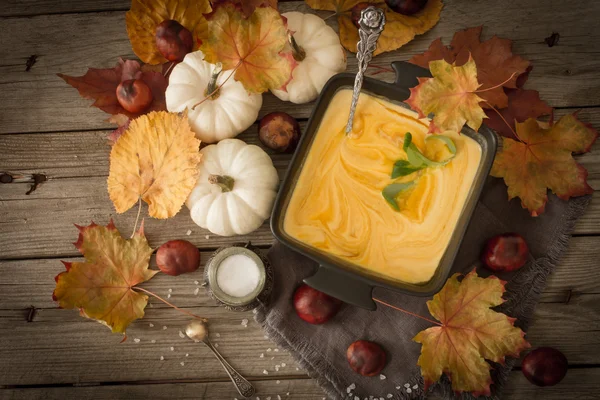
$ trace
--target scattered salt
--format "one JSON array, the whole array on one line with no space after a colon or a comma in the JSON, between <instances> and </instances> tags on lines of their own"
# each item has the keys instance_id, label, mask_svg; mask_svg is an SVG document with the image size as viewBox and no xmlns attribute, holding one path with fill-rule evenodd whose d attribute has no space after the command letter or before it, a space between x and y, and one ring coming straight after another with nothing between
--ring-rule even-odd
<instances>
[{"instance_id":1,"label":"scattered salt","mask_svg":"<svg viewBox=\"0 0 600 400\"><path fill-rule=\"evenodd\" d=\"M299 371L299 369L300 368L296 367L296 371Z\"/></svg>"},{"instance_id":2,"label":"scattered salt","mask_svg":"<svg viewBox=\"0 0 600 400\"><path fill-rule=\"evenodd\" d=\"M196 297L199 293L199 288L197 288L199 287L195 288L194 292L193 292L195 296L196 294Z\"/></svg>"},{"instance_id":3,"label":"scattered salt","mask_svg":"<svg viewBox=\"0 0 600 400\"><path fill-rule=\"evenodd\" d=\"M168 290L168 293L172 293L172 289L170 287Z\"/></svg>"},{"instance_id":4,"label":"scattered salt","mask_svg":"<svg viewBox=\"0 0 600 400\"><path fill-rule=\"evenodd\" d=\"M411 388L415 390L418 389L419 385L418 387L418 384L416 384Z\"/></svg>"},{"instance_id":5,"label":"scattered salt","mask_svg":"<svg viewBox=\"0 0 600 400\"><path fill-rule=\"evenodd\" d=\"M273 350L276 352L279 352L279 349L277 348Z\"/></svg>"},{"instance_id":6,"label":"scattered salt","mask_svg":"<svg viewBox=\"0 0 600 400\"><path fill-rule=\"evenodd\" d=\"M186 353L185 356L188 357L189 357L189 353Z\"/></svg>"},{"instance_id":7,"label":"scattered salt","mask_svg":"<svg viewBox=\"0 0 600 400\"><path fill-rule=\"evenodd\" d=\"M184 362L180 362L180 365L183 366L186 364Z\"/></svg>"},{"instance_id":8,"label":"scattered salt","mask_svg":"<svg viewBox=\"0 0 600 400\"><path fill-rule=\"evenodd\" d=\"M267 370L263 370L263 374L268 375L268 371Z\"/></svg>"},{"instance_id":9,"label":"scattered salt","mask_svg":"<svg viewBox=\"0 0 600 400\"><path fill-rule=\"evenodd\" d=\"M271 400L271 397L269 396L265 399L267 400Z\"/></svg>"},{"instance_id":10,"label":"scattered salt","mask_svg":"<svg viewBox=\"0 0 600 400\"><path fill-rule=\"evenodd\" d=\"M187 230L186 235L189 236L191 235L192 231L191 230Z\"/></svg>"},{"instance_id":11,"label":"scattered salt","mask_svg":"<svg viewBox=\"0 0 600 400\"><path fill-rule=\"evenodd\" d=\"M269 348L268 347L267 352L271 352L272 350L273 349Z\"/></svg>"},{"instance_id":12,"label":"scattered salt","mask_svg":"<svg viewBox=\"0 0 600 400\"><path fill-rule=\"evenodd\" d=\"M391 394L387 394L386 398L387 396L387 398L391 398L394 396Z\"/></svg>"},{"instance_id":13,"label":"scattered salt","mask_svg":"<svg viewBox=\"0 0 600 400\"><path fill-rule=\"evenodd\" d=\"M286 396L289 396L290 394L290 392L288 392L287 391Z\"/></svg>"},{"instance_id":14,"label":"scattered salt","mask_svg":"<svg viewBox=\"0 0 600 400\"><path fill-rule=\"evenodd\" d=\"M139 338L135 338L133 339L135 343L140 343L140 339Z\"/></svg>"},{"instance_id":15,"label":"scattered salt","mask_svg":"<svg viewBox=\"0 0 600 400\"><path fill-rule=\"evenodd\" d=\"M380 380L385 380L386 378L386 376L382 374L380 374Z\"/></svg>"},{"instance_id":16,"label":"scattered salt","mask_svg":"<svg viewBox=\"0 0 600 400\"><path fill-rule=\"evenodd\" d=\"M167 330L167 326L163 326L162 328L163 330Z\"/></svg>"},{"instance_id":17,"label":"scattered salt","mask_svg":"<svg viewBox=\"0 0 600 400\"><path fill-rule=\"evenodd\" d=\"M171 349L169 350L174 351L174 347L173 346L169 348Z\"/></svg>"},{"instance_id":18,"label":"scattered salt","mask_svg":"<svg viewBox=\"0 0 600 400\"><path fill-rule=\"evenodd\" d=\"M218 342L217 344L216 342L214 345L215 348L218 348L219 346Z\"/></svg>"},{"instance_id":19,"label":"scattered salt","mask_svg":"<svg viewBox=\"0 0 600 400\"><path fill-rule=\"evenodd\" d=\"M180 329L179 333L178 333L180 338L185 338L185 335Z\"/></svg>"},{"instance_id":20,"label":"scattered salt","mask_svg":"<svg viewBox=\"0 0 600 400\"><path fill-rule=\"evenodd\" d=\"M271 357L271 360L274 360L275 357Z\"/></svg>"},{"instance_id":21,"label":"scattered salt","mask_svg":"<svg viewBox=\"0 0 600 400\"><path fill-rule=\"evenodd\" d=\"M151 339L151 343L154 343L152 344L156 343L156 340L153 339L152 341Z\"/></svg>"},{"instance_id":22,"label":"scattered salt","mask_svg":"<svg viewBox=\"0 0 600 400\"><path fill-rule=\"evenodd\" d=\"M164 356L160 356L160 360L163 361L164 361Z\"/></svg>"},{"instance_id":23,"label":"scattered salt","mask_svg":"<svg viewBox=\"0 0 600 400\"><path fill-rule=\"evenodd\" d=\"M278 380L277 379L276 384L280 384L280 380Z\"/></svg>"},{"instance_id":24,"label":"scattered salt","mask_svg":"<svg viewBox=\"0 0 600 400\"><path fill-rule=\"evenodd\" d=\"M282 363L281 365L282 367L286 367L286 363Z\"/></svg>"},{"instance_id":25,"label":"scattered salt","mask_svg":"<svg viewBox=\"0 0 600 400\"><path fill-rule=\"evenodd\" d=\"M153 323L149 323L149 327L152 327L150 328L154 327L154 324Z\"/></svg>"},{"instance_id":26,"label":"scattered salt","mask_svg":"<svg viewBox=\"0 0 600 400\"><path fill-rule=\"evenodd\" d=\"M349 393L356 388L356 387L355 383L352 383L351 385L347 387L347 393ZM298 368L295 369L298 370Z\"/></svg>"},{"instance_id":27,"label":"scattered salt","mask_svg":"<svg viewBox=\"0 0 600 400\"><path fill-rule=\"evenodd\" d=\"M264 358L264 353L261 353L259 357L260 358Z\"/></svg>"},{"instance_id":28,"label":"scattered salt","mask_svg":"<svg viewBox=\"0 0 600 400\"><path fill-rule=\"evenodd\" d=\"M265 340L266 339L269 339L269 336L268 335L264 335Z\"/></svg>"},{"instance_id":29,"label":"scattered salt","mask_svg":"<svg viewBox=\"0 0 600 400\"><path fill-rule=\"evenodd\" d=\"M209 235L205 235L205 239L209 240L208 239L211 237Z\"/></svg>"},{"instance_id":30,"label":"scattered salt","mask_svg":"<svg viewBox=\"0 0 600 400\"><path fill-rule=\"evenodd\" d=\"M255 316L258 312L257 309L253 309L252 311L254 315L255 313Z\"/></svg>"},{"instance_id":31,"label":"scattered salt","mask_svg":"<svg viewBox=\"0 0 600 400\"><path fill-rule=\"evenodd\" d=\"M220 333L216 333L215 336L218 338L221 336Z\"/></svg>"},{"instance_id":32,"label":"scattered salt","mask_svg":"<svg viewBox=\"0 0 600 400\"><path fill-rule=\"evenodd\" d=\"M412 393L412 390L409 388L407 388L406 391L408 393Z\"/></svg>"},{"instance_id":33,"label":"scattered salt","mask_svg":"<svg viewBox=\"0 0 600 400\"><path fill-rule=\"evenodd\" d=\"M217 284L227 295L238 298L247 296L253 292L258 286L260 279L260 271L255 261L246 255L240 254L234 254L224 259L219 265L216 276Z\"/></svg>"},{"instance_id":34,"label":"scattered salt","mask_svg":"<svg viewBox=\"0 0 600 400\"><path fill-rule=\"evenodd\" d=\"M168 293L167 298L171 298L171 294L169 294Z\"/></svg>"},{"instance_id":35,"label":"scattered salt","mask_svg":"<svg viewBox=\"0 0 600 400\"><path fill-rule=\"evenodd\" d=\"M276 365L275 368L276 371L278 372L280 368L280 365Z\"/></svg>"},{"instance_id":36,"label":"scattered salt","mask_svg":"<svg viewBox=\"0 0 600 400\"><path fill-rule=\"evenodd\" d=\"M248 323L248 319L244 319L241 321L241 325L245 327L247 327Z\"/></svg>"},{"instance_id":37,"label":"scattered salt","mask_svg":"<svg viewBox=\"0 0 600 400\"><path fill-rule=\"evenodd\" d=\"M200 283L198 282L200 281L196 280L195 279L194 284L198 285Z\"/></svg>"},{"instance_id":38,"label":"scattered salt","mask_svg":"<svg viewBox=\"0 0 600 400\"><path fill-rule=\"evenodd\" d=\"M277 395L277 399L280 400L281 400L281 396L279 395Z\"/></svg>"},{"instance_id":39,"label":"scattered salt","mask_svg":"<svg viewBox=\"0 0 600 400\"><path fill-rule=\"evenodd\" d=\"M410 384L409 383L405 383L404 386L405 388L409 388L410 386Z\"/></svg>"}]
</instances>

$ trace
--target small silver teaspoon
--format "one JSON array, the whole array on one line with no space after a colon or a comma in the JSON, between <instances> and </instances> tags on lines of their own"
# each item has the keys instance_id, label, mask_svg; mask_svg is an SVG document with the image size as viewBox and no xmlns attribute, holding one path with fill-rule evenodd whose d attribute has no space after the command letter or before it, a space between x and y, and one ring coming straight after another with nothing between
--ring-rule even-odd
<instances>
[{"instance_id":1,"label":"small silver teaspoon","mask_svg":"<svg viewBox=\"0 0 600 400\"><path fill-rule=\"evenodd\" d=\"M386 20L384 10L371 6L362 11L359 21L359 35L360 39L357 45L358 72L355 79L352 101L348 121L346 128L346 134L349 134L352 130L355 111L363 82L364 74L372 58L377 45L377 41L383 30Z\"/></svg>"},{"instance_id":2,"label":"small silver teaspoon","mask_svg":"<svg viewBox=\"0 0 600 400\"><path fill-rule=\"evenodd\" d=\"M201 341L212 351L224 368L241 396L248 398L255 394L255 388L232 367L222 356L211 343L208 336L208 326L206 322L200 320L196 320L189 323L186 328L186 335L191 339L197 342Z\"/></svg>"}]
</instances>

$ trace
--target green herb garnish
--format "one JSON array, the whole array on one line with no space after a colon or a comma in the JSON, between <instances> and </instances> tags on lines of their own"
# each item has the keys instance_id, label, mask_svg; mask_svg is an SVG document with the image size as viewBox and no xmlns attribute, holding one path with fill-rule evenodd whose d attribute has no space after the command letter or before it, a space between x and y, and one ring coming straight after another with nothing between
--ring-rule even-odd
<instances>
[{"instance_id":1,"label":"green herb garnish","mask_svg":"<svg viewBox=\"0 0 600 400\"><path fill-rule=\"evenodd\" d=\"M426 157L416 146L412 141L412 134L407 132L404 140L403 149L406 151L408 160L413 167L419 168L424 164L428 166L435 167L443 166L447 164L455 157L456 151L456 147L453 141L449 137L441 135L428 136L426 140L434 138L444 141L449 150L452 154L452 156L443 161L437 162Z\"/></svg>"},{"instance_id":2,"label":"green herb garnish","mask_svg":"<svg viewBox=\"0 0 600 400\"><path fill-rule=\"evenodd\" d=\"M392 170L391 178L394 179L405 176L409 175L426 167L422 165L416 168L412 163L406 160L398 160L394 165L393 172Z\"/></svg>"},{"instance_id":3,"label":"green herb garnish","mask_svg":"<svg viewBox=\"0 0 600 400\"><path fill-rule=\"evenodd\" d=\"M382 194L384 198L396 211L400 211L399 205L396 200L396 198L401 192L406 190L410 188L414 185L414 181L410 182L404 183L394 183L387 186L383 189Z\"/></svg>"}]
</instances>

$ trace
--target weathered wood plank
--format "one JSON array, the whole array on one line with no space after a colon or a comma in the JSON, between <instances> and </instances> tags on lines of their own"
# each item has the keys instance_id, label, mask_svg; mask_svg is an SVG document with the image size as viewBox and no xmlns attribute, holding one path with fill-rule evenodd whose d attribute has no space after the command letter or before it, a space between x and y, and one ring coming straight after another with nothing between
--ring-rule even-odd
<instances>
[{"instance_id":1,"label":"weathered wood plank","mask_svg":"<svg viewBox=\"0 0 600 400\"><path fill-rule=\"evenodd\" d=\"M98 129L108 127L105 114L89 107L90 101L79 98L77 93L54 74L58 72L75 75L84 73L87 67L112 67L119 57L134 57L126 34L123 11L85 14L49 15L27 18L11 18L3 20L0 41L4 58L0 66L0 83L3 88L3 95L0 99L0 133ZM581 106L600 105L600 76L596 73L600 64L600 32L594 28L596 24L594 17L600 9L600 3L590 0L578 2L577 8L561 0L533 0L524 4L520 2L472 1L467 4L458 0L447 0L440 23L431 31L408 44L400 51L377 56L375 63L385 65L394 60L405 60L425 49L434 38L441 36L448 42L456 30L480 23L487 25L485 36L497 35L513 39L516 52L530 59L535 67L528 85L540 91L543 98L554 106ZM286 110L297 117L307 117L313 104L297 105L285 104L267 93L261 115L276 110ZM550 48L542 40L553 32L561 32L560 44ZM307 6L300 1L281 4L281 11L296 9L307 11ZM30 72L25 72L25 61L33 54L38 55L38 61ZM356 71L356 60L352 55L349 59L349 71ZM327 22L335 24L335 18L330 18ZM20 32L16 41L13 32ZM380 77L389 78L389 74ZM331 13L320 13L325 16Z\"/></svg>"},{"instance_id":2,"label":"weathered wood plank","mask_svg":"<svg viewBox=\"0 0 600 400\"><path fill-rule=\"evenodd\" d=\"M179 399L202 399L219 400L239 398L238 394L229 382L184 383L142 384L132 384L109 386L37 388L25 389L0 389L0 400L62 400L66 398L73 398L93 400L142 399L170 400L174 398ZM563 400L567 399L590 400L599 398L600 384L600 368L571 369L560 385L544 388L537 387L528 382L520 371L513 371L503 392L503 399L510 400ZM312 379L283 379L279 382L272 380L253 380L256 390L261 399L278 399L277 394L282 399L313 400L323 400L325 395ZM428 396L427 400L441 400L439 396Z\"/></svg>"},{"instance_id":3,"label":"weathered wood plank","mask_svg":"<svg viewBox=\"0 0 600 400\"><path fill-rule=\"evenodd\" d=\"M106 328L80 317L76 311L56 309L50 295L54 287L53 277L64 268L58 260L25 260L0 262L0 360L11 360L11 363L0 363L0 385L103 382L143 380L190 379L223 379L225 375L208 353L197 344L179 337L179 333L189 318L152 298L144 319L133 323L128 331L129 341L119 345L120 336L110 334ZM571 364L600 364L600 338L594 332L600 331L600 312L598 308L600 277L596 272L600 251L593 236L572 238L570 248L561 264L551 278L534 315L527 339L535 346L554 346L566 354ZM202 268L194 273L173 277L160 274L142 286L164 297L171 295L170 302L210 319L213 337L225 354L248 376L260 377L266 369L271 377L283 375L302 375L288 353L270 350L276 347L264 337L264 333L252 319L252 313L231 313L218 307L195 282L202 282ZM37 309L32 322L26 322L30 305ZM242 326L243 318L250 320L247 329ZM202 265L210 254L202 252ZM193 368L181 368L182 361ZM287 365L275 372L275 365Z\"/></svg>"}]
</instances>

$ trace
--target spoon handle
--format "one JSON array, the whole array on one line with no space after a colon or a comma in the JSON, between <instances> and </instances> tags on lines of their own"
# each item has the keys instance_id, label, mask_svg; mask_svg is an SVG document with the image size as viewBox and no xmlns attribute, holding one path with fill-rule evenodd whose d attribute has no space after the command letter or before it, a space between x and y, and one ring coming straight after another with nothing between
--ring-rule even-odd
<instances>
[{"instance_id":1,"label":"spoon handle","mask_svg":"<svg viewBox=\"0 0 600 400\"><path fill-rule=\"evenodd\" d=\"M247 398L253 396L255 393L255 389L250 382L249 382L238 373L222 356L216 349L208 339L204 340L204 342L206 345L214 354L224 368L240 395Z\"/></svg>"},{"instance_id":2,"label":"spoon handle","mask_svg":"<svg viewBox=\"0 0 600 400\"><path fill-rule=\"evenodd\" d=\"M384 10L371 6L362 11L359 21L359 35L360 39L357 45L357 50L358 72L355 79L352 100L348 122L346 128L346 134L350 133L352 129L355 111L363 82L364 74L372 58L377 45L377 41L383 31L386 20Z\"/></svg>"}]
</instances>

